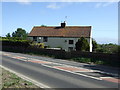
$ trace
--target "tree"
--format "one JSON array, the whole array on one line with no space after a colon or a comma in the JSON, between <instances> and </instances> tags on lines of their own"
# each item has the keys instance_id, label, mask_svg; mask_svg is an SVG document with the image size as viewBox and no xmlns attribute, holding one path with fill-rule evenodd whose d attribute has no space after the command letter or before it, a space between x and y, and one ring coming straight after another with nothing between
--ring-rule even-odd
<instances>
[{"instance_id":1,"label":"tree","mask_svg":"<svg viewBox=\"0 0 120 90\"><path fill-rule=\"evenodd\" d=\"M97 42L93 39L92 40L92 50L95 51L97 51L95 50L99 47L98 46Z\"/></svg>"},{"instance_id":2,"label":"tree","mask_svg":"<svg viewBox=\"0 0 120 90\"><path fill-rule=\"evenodd\" d=\"M78 43L77 41L75 45L76 47L76 51L89 51L89 47L90 49L88 41L83 37L81 37L78 41Z\"/></svg>"},{"instance_id":3,"label":"tree","mask_svg":"<svg viewBox=\"0 0 120 90\"><path fill-rule=\"evenodd\" d=\"M119 45L111 43L107 44L98 44L98 49L97 47L96 52L107 53L118 53L119 51Z\"/></svg>"},{"instance_id":4,"label":"tree","mask_svg":"<svg viewBox=\"0 0 120 90\"><path fill-rule=\"evenodd\" d=\"M12 37L18 37L24 39L26 39L28 34L25 30L21 28L17 28L17 31L16 31L12 33Z\"/></svg>"},{"instance_id":5,"label":"tree","mask_svg":"<svg viewBox=\"0 0 120 90\"><path fill-rule=\"evenodd\" d=\"M118 45L118 52L120 55L120 45Z\"/></svg>"},{"instance_id":6,"label":"tree","mask_svg":"<svg viewBox=\"0 0 120 90\"><path fill-rule=\"evenodd\" d=\"M10 33L7 33L6 37L11 37Z\"/></svg>"}]
</instances>

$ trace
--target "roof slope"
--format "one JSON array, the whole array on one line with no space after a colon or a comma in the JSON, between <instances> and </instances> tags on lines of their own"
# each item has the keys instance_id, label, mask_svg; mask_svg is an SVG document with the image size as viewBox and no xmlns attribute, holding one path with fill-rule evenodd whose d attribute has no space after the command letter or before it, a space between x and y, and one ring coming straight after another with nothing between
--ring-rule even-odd
<instances>
[{"instance_id":1,"label":"roof slope","mask_svg":"<svg viewBox=\"0 0 120 90\"><path fill-rule=\"evenodd\" d=\"M28 36L40 36L55 37L90 37L91 30L91 26L66 26L65 28L57 27L44 27L41 26L37 27L33 27L32 31L30 32Z\"/></svg>"}]
</instances>

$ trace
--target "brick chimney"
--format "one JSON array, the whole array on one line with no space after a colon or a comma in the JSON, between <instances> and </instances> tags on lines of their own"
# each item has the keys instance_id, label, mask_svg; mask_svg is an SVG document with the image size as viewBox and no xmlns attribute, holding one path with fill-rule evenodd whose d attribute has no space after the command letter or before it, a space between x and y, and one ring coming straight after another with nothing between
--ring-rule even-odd
<instances>
[{"instance_id":1,"label":"brick chimney","mask_svg":"<svg viewBox=\"0 0 120 90\"><path fill-rule=\"evenodd\" d=\"M61 22L61 27L64 28L65 28L66 25L65 20L62 24Z\"/></svg>"}]
</instances>

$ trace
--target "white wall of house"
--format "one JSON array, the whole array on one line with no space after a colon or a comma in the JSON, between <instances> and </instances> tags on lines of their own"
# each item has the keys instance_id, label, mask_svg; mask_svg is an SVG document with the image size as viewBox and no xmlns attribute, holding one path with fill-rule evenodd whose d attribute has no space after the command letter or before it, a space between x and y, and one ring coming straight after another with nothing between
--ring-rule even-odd
<instances>
[{"instance_id":1,"label":"white wall of house","mask_svg":"<svg viewBox=\"0 0 120 90\"><path fill-rule=\"evenodd\" d=\"M93 48L92 41L92 31L91 29L90 40L89 39L90 43L89 41L90 47L90 52L92 52L92 46Z\"/></svg>"},{"instance_id":2,"label":"white wall of house","mask_svg":"<svg viewBox=\"0 0 120 90\"><path fill-rule=\"evenodd\" d=\"M74 48L72 49L75 50L75 45L79 38L74 38L60 37L48 37L48 38L47 42L44 42L43 37L37 37L37 41L36 42L44 43L46 46L50 46L52 48L56 48L60 47L64 50L66 51L70 51L70 48ZM90 38L86 38L88 41L91 47L91 38L90 40ZM69 44L69 40L73 40L73 44ZM29 37L29 39L33 40L33 37ZM91 50L91 49L90 47L90 52Z\"/></svg>"}]
</instances>

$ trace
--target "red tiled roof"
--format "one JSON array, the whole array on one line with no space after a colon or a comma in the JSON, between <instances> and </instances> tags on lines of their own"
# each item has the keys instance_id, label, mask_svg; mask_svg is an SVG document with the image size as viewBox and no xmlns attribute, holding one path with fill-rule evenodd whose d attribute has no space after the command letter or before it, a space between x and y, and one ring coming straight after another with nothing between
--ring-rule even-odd
<instances>
[{"instance_id":1,"label":"red tiled roof","mask_svg":"<svg viewBox=\"0 0 120 90\"><path fill-rule=\"evenodd\" d=\"M40 36L55 37L90 37L91 30L91 26L66 26L65 28L57 27L48 27L36 26L38 27L33 27L32 31L30 32L28 36Z\"/></svg>"}]
</instances>

